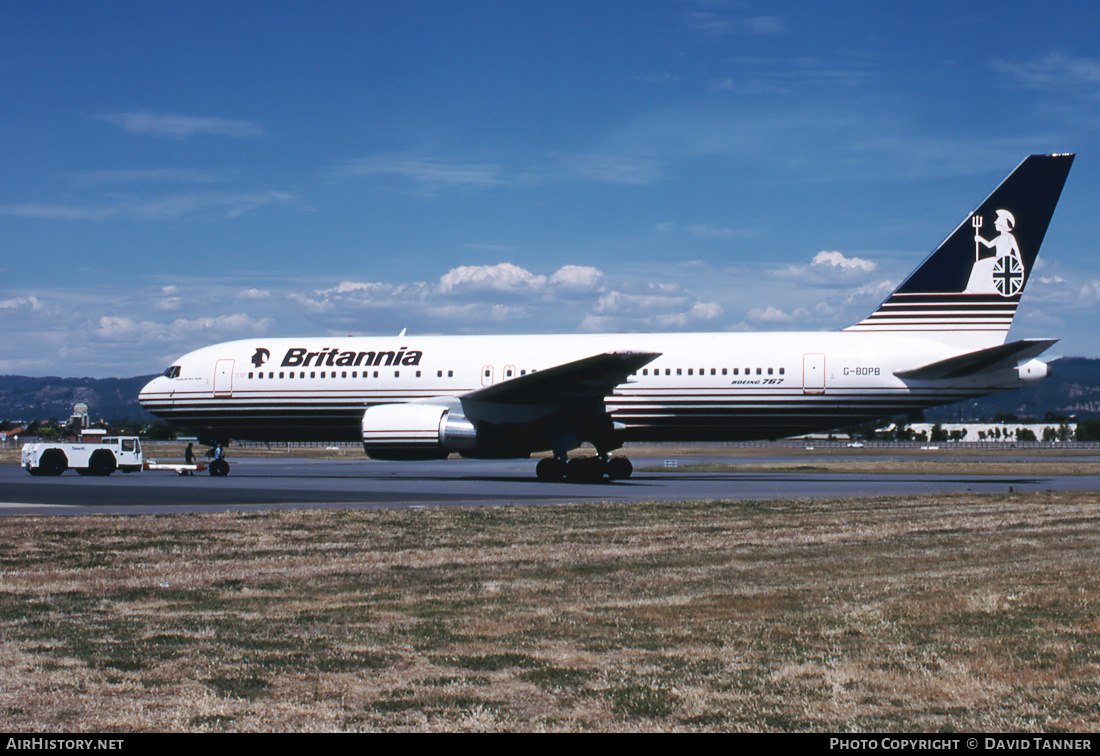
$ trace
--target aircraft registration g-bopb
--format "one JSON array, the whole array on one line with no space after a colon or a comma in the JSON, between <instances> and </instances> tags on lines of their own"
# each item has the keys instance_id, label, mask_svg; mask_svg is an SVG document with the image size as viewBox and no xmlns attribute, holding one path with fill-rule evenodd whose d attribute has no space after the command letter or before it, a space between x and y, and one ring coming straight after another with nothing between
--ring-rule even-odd
<instances>
[{"instance_id":1,"label":"aircraft registration g-bopb","mask_svg":"<svg viewBox=\"0 0 1100 756\"><path fill-rule=\"evenodd\" d=\"M628 458L611 455L628 441L732 441L789 437L1009 390L1044 379L1050 370L1038 357L1056 341L1051 339L1005 340L1073 160L1073 155L1035 155L1027 158L870 316L838 332L646 334L304 338L243 340L207 347L183 356L142 390L139 401L154 415L196 433L205 444L228 443L231 439L265 441L358 440L372 459L442 459L452 452L474 458L525 458L536 452L553 452L536 466L540 480L626 478L633 472ZM566 458L587 442L596 454Z\"/></svg>"}]
</instances>

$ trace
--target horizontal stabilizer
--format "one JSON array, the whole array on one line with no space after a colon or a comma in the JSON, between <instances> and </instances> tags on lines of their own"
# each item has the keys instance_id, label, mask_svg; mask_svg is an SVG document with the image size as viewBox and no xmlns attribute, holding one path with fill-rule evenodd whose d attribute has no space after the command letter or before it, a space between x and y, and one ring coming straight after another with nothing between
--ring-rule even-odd
<instances>
[{"instance_id":1,"label":"horizontal stabilizer","mask_svg":"<svg viewBox=\"0 0 1100 756\"><path fill-rule=\"evenodd\" d=\"M1029 339L1004 344L968 353L933 363L914 369L895 373L899 378L917 380L946 380L964 378L977 374L1013 368L1020 362L1036 357L1058 341L1058 339Z\"/></svg>"},{"instance_id":2,"label":"horizontal stabilizer","mask_svg":"<svg viewBox=\"0 0 1100 756\"><path fill-rule=\"evenodd\" d=\"M509 404L535 404L607 397L614 391L615 387L627 380L628 376L660 356L660 353L638 352L614 352L597 355L532 373L476 390L465 395L463 399Z\"/></svg>"}]
</instances>

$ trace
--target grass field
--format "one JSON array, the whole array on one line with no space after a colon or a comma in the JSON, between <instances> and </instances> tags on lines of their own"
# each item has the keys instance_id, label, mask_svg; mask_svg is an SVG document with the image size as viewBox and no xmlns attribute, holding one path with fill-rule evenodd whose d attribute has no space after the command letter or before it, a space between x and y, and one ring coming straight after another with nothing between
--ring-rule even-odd
<instances>
[{"instance_id":1,"label":"grass field","mask_svg":"<svg viewBox=\"0 0 1100 756\"><path fill-rule=\"evenodd\" d=\"M9 731L309 731L313 730L522 731L1094 731L1100 728L1100 494L1053 494L764 502L662 503L375 511L317 511L133 517L0 517L0 726Z\"/></svg>"}]
</instances>

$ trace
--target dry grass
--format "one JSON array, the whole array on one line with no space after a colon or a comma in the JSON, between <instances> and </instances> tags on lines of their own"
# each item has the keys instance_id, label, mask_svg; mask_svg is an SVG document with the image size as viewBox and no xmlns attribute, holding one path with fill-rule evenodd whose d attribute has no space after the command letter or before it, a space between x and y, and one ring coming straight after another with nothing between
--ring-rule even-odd
<instances>
[{"instance_id":1,"label":"dry grass","mask_svg":"<svg viewBox=\"0 0 1100 756\"><path fill-rule=\"evenodd\" d=\"M0 723L9 731L139 731L476 730L1083 731L1100 729L1100 494L1051 494L999 497L965 495L912 499L622 504L545 507L371 511L313 511L177 516L0 519Z\"/></svg>"}]
</instances>

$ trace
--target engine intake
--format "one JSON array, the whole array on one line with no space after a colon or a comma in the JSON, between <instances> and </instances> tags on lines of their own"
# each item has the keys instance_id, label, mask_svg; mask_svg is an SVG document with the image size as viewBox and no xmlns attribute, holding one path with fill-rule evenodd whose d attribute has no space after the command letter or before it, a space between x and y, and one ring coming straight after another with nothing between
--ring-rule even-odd
<instances>
[{"instance_id":1,"label":"engine intake","mask_svg":"<svg viewBox=\"0 0 1100 756\"><path fill-rule=\"evenodd\" d=\"M404 403L375 405L365 411L362 422L362 438L365 452L373 459L401 460L443 459L452 451L473 450L477 445L477 427L463 415L451 413L448 407L440 405Z\"/></svg>"}]
</instances>

